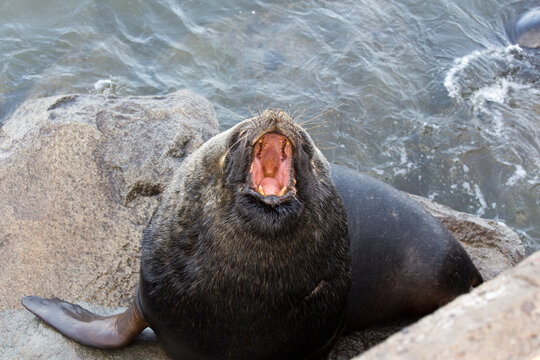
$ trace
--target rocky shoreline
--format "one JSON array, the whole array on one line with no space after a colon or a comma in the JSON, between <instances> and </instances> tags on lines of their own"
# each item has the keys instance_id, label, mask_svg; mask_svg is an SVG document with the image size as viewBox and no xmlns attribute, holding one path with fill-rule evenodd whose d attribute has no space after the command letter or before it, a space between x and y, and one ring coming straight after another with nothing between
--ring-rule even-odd
<instances>
[{"instance_id":1,"label":"rocky shoreline","mask_svg":"<svg viewBox=\"0 0 540 360\"><path fill-rule=\"evenodd\" d=\"M0 311L0 359L34 358L63 359L167 359L149 329L130 347L117 351L105 351L87 348L64 338L21 307L20 298L25 295L57 296L70 301L97 304L93 309L98 312L109 313L127 305L138 281L138 256L140 235L173 171L183 158L220 130L216 115L209 101L188 91L179 91L165 96L123 97L100 95L70 95L30 100L21 105L0 130ZM358 358L481 358L483 346L496 348L495 358L509 358L526 358L540 347L540 291L536 274L540 273L540 254L534 254L517 267L512 268L523 259L525 251L519 237L504 224L457 212L428 200L411 195L440 220L464 245L486 280L493 279L415 324L401 331ZM340 341L331 355L331 359L350 359L400 329L404 324L394 324L358 332ZM484 312L490 319L479 323ZM444 342L444 336L451 336L453 342ZM506 345L509 352L497 351ZM516 341L500 341L505 336Z\"/></svg>"}]
</instances>

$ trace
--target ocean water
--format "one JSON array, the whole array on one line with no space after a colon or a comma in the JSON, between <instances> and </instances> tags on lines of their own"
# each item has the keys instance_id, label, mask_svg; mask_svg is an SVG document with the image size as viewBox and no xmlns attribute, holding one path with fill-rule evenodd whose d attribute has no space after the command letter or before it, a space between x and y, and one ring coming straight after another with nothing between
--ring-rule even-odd
<instances>
[{"instance_id":1,"label":"ocean water","mask_svg":"<svg viewBox=\"0 0 540 360\"><path fill-rule=\"evenodd\" d=\"M513 27L521 13L538 5L537 0L520 1L494 0L407 0L245 1L194 1L4 0L0 4L0 122L4 122L25 99L67 93L134 95L164 94L180 89L190 89L208 98L215 106L224 129L268 107L282 107L304 123L329 160L369 173L405 191L422 195L461 211L504 222L521 236L529 252L540 248L540 52L522 49L513 44Z\"/></svg>"}]
</instances>

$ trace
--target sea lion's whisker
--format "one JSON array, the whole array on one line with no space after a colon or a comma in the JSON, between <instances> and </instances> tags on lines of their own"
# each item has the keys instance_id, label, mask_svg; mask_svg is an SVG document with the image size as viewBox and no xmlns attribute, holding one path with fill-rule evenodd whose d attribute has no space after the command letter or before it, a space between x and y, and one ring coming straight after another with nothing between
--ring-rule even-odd
<instances>
[{"instance_id":1,"label":"sea lion's whisker","mask_svg":"<svg viewBox=\"0 0 540 360\"><path fill-rule=\"evenodd\" d=\"M251 107L252 106L248 106L248 109L251 115L252 120L253 119L260 115L261 114L257 114Z\"/></svg>"},{"instance_id":2,"label":"sea lion's whisker","mask_svg":"<svg viewBox=\"0 0 540 360\"><path fill-rule=\"evenodd\" d=\"M265 110L261 107L261 103L259 101L257 104L257 111L260 116L264 111Z\"/></svg>"},{"instance_id":3,"label":"sea lion's whisker","mask_svg":"<svg viewBox=\"0 0 540 360\"><path fill-rule=\"evenodd\" d=\"M295 118L297 113L297 110L295 109L291 116L291 119L293 119L293 122Z\"/></svg>"},{"instance_id":4,"label":"sea lion's whisker","mask_svg":"<svg viewBox=\"0 0 540 360\"><path fill-rule=\"evenodd\" d=\"M311 130L313 130L321 127L329 123L329 121L325 121L317 123L317 125L312 126L308 128L304 128L305 130L309 132Z\"/></svg>"},{"instance_id":5,"label":"sea lion's whisker","mask_svg":"<svg viewBox=\"0 0 540 360\"><path fill-rule=\"evenodd\" d=\"M319 149L324 150L332 150L340 147L340 145L335 145L337 146L327 147L322 147L318 146Z\"/></svg>"},{"instance_id":6,"label":"sea lion's whisker","mask_svg":"<svg viewBox=\"0 0 540 360\"><path fill-rule=\"evenodd\" d=\"M327 114L335 110L344 104L340 104L322 113L307 120L299 124L300 126L304 126L305 125L311 121Z\"/></svg>"},{"instance_id":7,"label":"sea lion's whisker","mask_svg":"<svg viewBox=\"0 0 540 360\"><path fill-rule=\"evenodd\" d=\"M300 126L302 126L302 123L299 122L301 118L306 111L308 109L304 108L297 117L293 117L293 121L299 125Z\"/></svg>"},{"instance_id":8,"label":"sea lion's whisker","mask_svg":"<svg viewBox=\"0 0 540 360\"><path fill-rule=\"evenodd\" d=\"M226 156L231 150L231 149L242 141L246 139L247 138L249 134L246 132L243 136L238 139L237 140L236 142L229 147L226 151L224 155Z\"/></svg>"},{"instance_id":9,"label":"sea lion's whisker","mask_svg":"<svg viewBox=\"0 0 540 360\"><path fill-rule=\"evenodd\" d=\"M313 136L329 135L330 133L328 131L324 131L322 132L310 132L310 135Z\"/></svg>"},{"instance_id":10,"label":"sea lion's whisker","mask_svg":"<svg viewBox=\"0 0 540 360\"><path fill-rule=\"evenodd\" d=\"M336 146L331 146L327 147L317 146L320 150L332 150L340 147L342 145L334 145ZM314 136L325 135L329 135L329 133L327 132L320 132L318 133L311 133L309 134L313 137Z\"/></svg>"},{"instance_id":11,"label":"sea lion's whisker","mask_svg":"<svg viewBox=\"0 0 540 360\"><path fill-rule=\"evenodd\" d=\"M321 120L321 121L310 122L310 125L316 126L315 125L325 124L329 122L330 121L325 120Z\"/></svg>"},{"instance_id":12,"label":"sea lion's whisker","mask_svg":"<svg viewBox=\"0 0 540 360\"><path fill-rule=\"evenodd\" d=\"M217 103L214 103L214 105L216 105L221 108L229 112L238 117L242 120L246 120L247 119L243 116L223 106Z\"/></svg>"}]
</instances>

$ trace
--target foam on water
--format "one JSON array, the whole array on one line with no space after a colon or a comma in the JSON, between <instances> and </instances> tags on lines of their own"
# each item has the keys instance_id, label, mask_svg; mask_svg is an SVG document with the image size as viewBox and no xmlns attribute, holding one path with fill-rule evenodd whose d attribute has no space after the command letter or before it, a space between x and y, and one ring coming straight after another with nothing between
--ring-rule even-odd
<instances>
[{"instance_id":1,"label":"foam on water","mask_svg":"<svg viewBox=\"0 0 540 360\"><path fill-rule=\"evenodd\" d=\"M444 81L444 85L448 92L448 95L453 98L459 98L460 92L460 88L459 84L455 78L466 69L471 61L484 55L484 54L489 52L489 50L475 50L475 51L465 56L458 58L454 59L454 64L448 71L445 77Z\"/></svg>"},{"instance_id":2,"label":"foam on water","mask_svg":"<svg viewBox=\"0 0 540 360\"><path fill-rule=\"evenodd\" d=\"M488 208L487 203L483 194L478 184L474 184L475 196L481 207L476 210L476 215L480 216L484 215L487 208Z\"/></svg>"},{"instance_id":3,"label":"foam on water","mask_svg":"<svg viewBox=\"0 0 540 360\"><path fill-rule=\"evenodd\" d=\"M519 164L515 164L515 171L511 177L506 181L506 185L508 186L512 186L516 184L519 180L525 178L527 175L527 173L523 167Z\"/></svg>"},{"instance_id":4,"label":"foam on water","mask_svg":"<svg viewBox=\"0 0 540 360\"><path fill-rule=\"evenodd\" d=\"M408 174L414 169L418 166L412 161L410 161L408 157L406 147L402 146L398 149L399 151L399 166L394 167L394 168L393 172L394 176L404 176Z\"/></svg>"},{"instance_id":5,"label":"foam on water","mask_svg":"<svg viewBox=\"0 0 540 360\"><path fill-rule=\"evenodd\" d=\"M99 79L94 85L94 89L99 93L108 94L114 92L115 86L116 88L116 83L111 79Z\"/></svg>"},{"instance_id":6,"label":"foam on water","mask_svg":"<svg viewBox=\"0 0 540 360\"><path fill-rule=\"evenodd\" d=\"M473 98L473 103L477 104L481 104L486 101L497 102L503 104L507 96L508 92L510 88L513 84L505 79L501 79L494 84L484 87L483 87L476 91Z\"/></svg>"},{"instance_id":7,"label":"foam on water","mask_svg":"<svg viewBox=\"0 0 540 360\"><path fill-rule=\"evenodd\" d=\"M523 55L523 51L519 45L510 45L504 48L498 47L494 47L481 50L476 50L469 54L455 59L452 66L447 72L444 81L444 85L447 90L449 96L455 99L462 99L470 83L465 81L468 73L477 70L481 73L481 66L486 63L495 63L499 62L506 65L504 67L510 67L517 64L519 56ZM483 80L489 82L477 91L474 96L484 97L488 100L500 102L503 102L507 91L510 86L518 86L518 84L513 84L507 79L488 77ZM496 84L488 83L494 80ZM474 82L473 86L479 84Z\"/></svg>"}]
</instances>

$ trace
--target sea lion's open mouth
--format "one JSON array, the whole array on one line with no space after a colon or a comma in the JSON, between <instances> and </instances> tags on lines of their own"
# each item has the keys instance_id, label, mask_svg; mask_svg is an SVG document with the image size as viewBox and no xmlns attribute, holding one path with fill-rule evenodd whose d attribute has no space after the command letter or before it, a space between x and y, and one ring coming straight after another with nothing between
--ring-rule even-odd
<instances>
[{"instance_id":1,"label":"sea lion's open mouth","mask_svg":"<svg viewBox=\"0 0 540 360\"><path fill-rule=\"evenodd\" d=\"M294 186L291 174L292 156L292 146L289 140L283 135L276 133L267 133L258 139L253 148L253 160L250 167L251 181L251 188L265 200L270 200L269 197L283 198L294 190Z\"/></svg>"}]
</instances>

